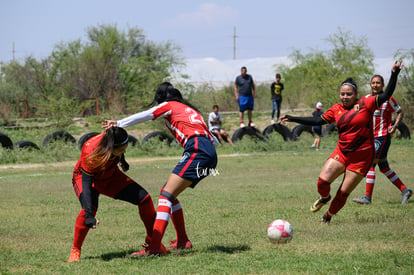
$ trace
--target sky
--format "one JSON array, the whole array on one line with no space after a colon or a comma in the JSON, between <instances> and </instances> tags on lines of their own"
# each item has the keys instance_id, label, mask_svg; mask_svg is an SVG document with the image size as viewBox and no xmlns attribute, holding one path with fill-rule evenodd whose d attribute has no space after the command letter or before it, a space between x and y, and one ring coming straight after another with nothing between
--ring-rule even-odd
<instances>
[{"instance_id":1,"label":"sky","mask_svg":"<svg viewBox=\"0 0 414 275\"><path fill-rule=\"evenodd\" d=\"M164 1L120 0L116 1L102 0L0 0L0 61L7 63L14 59L21 61L29 55L39 59L47 57L58 43L78 40L85 41L87 29L104 24L116 25L122 31L132 28L141 28L149 40L160 42L172 41L182 49L181 55L186 59L192 59L212 57L221 60L232 60L235 46L235 59L245 59L263 57L284 57L296 50L306 53L313 50L327 51L331 46L326 40L329 36L338 33L339 29L350 32L357 37L366 38L368 46L374 53L375 58L391 58L397 49L414 49L414 0L344 0L284 0L245 1L191 0ZM233 43L235 27L236 43Z\"/></svg>"}]
</instances>

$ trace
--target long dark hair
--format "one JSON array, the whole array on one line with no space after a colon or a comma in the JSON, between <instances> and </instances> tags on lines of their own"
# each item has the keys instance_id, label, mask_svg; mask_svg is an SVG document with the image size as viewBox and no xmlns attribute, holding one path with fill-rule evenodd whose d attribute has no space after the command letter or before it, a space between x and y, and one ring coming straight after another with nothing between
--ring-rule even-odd
<instances>
[{"instance_id":1,"label":"long dark hair","mask_svg":"<svg viewBox=\"0 0 414 275\"><path fill-rule=\"evenodd\" d=\"M166 101L176 101L184 104L194 109L198 112L200 113L200 111L193 105L189 102L183 98L181 92L176 88L169 82L162 82L158 87L154 96L153 103L154 104L159 104Z\"/></svg>"},{"instance_id":2,"label":"long dark hair","mask_svg":"<svg viewBox=\"0 0 414 275\"><path fill-rule=\"evenodd\" d=\"M111 159L113 149L125 145L128 141L128 134L125 129L116 126L108 128L105 132L104 135L98 145L92 153L86 158L85 162L88 168L93 170L97 169L100 172L104 170L106 163Z\"/></svg>"}]
</instances>

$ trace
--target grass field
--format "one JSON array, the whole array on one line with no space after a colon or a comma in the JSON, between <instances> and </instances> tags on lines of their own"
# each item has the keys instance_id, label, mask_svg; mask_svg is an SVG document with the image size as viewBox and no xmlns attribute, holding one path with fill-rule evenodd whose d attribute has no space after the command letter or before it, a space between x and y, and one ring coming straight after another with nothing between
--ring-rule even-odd
<instances>
[{"instance_id":1,"label":"grass field","mask_svg":"<svg viewBox=\"0 0 414 275\"><path fill-rule=\"evenodd\" d=\"M145 236L145 230L140 220L135 206L101 196L98 217L101 223L96 230L90 231L84 244L80 262L68 264L67 260L72 246L74 223L80 207L71 185L71 173L76 160L59 163L32 165L0 165L0 274L414 274L414 198L405 206L401 206L401 194L383 175L378 174L373 203L367 206L357 205L350 200L364 193L365 186L362 182L351 195L346 205L333 219L329 226L320 224L320 219L326 207L316 214L309 211L309 207L318 196L316 190L316 181L322 166L332 150L334 141L322 140L322 148L317 153L309 148L309 141L305 141L306 148L296 150L293 145L287 150L279 150L238 154L228 147L219 150L219 175L205 179L193 190L187 190L179 196L184 209L188 234L194 247L191 251L176 252L164 257L128 258L129 253L139 250ZM131 170L127 173L149 190L156 204L159 190L180 156L152 158L130 158ZM409 187L414 188L414 177L413 164L414 146L412 140L399 140L393 143L389 156L390 164ZM276 218L287 219L293 226L295 231L293 241L284 245L272 244L266 240L266 230L269 223ZM171 222L164 238L164 245L176 237ZM336 181L332 186L332 193L336 192L340 182Z\"/></svg>"}]
</instances>

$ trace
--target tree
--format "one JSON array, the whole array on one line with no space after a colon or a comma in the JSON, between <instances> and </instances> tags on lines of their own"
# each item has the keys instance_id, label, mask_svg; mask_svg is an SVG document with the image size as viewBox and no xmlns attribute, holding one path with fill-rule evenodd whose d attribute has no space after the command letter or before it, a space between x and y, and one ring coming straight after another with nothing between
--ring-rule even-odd
<instances>
[{"instance_id":1,"label":"tree","mask_svg":"<svg viewBox=\"0 0 414 275\"><path fill-rule=\"evenodd\" d=\"M63 117L72 117L80 115L88 103L82 103L89 98L99 98L103 110L113 113L128 112L133 107L133 112L151 102L154 90L157 85L170 77L171 72L181 66L183 62L179 54L181 49L172 42L158 43L147 40L141 29L135 28L128 29L127 32L121 32L113 25L100 25L96 27L90 27L87 31L87 40L84 44L79 40L72 41L56 45L50 56L39 61L29 56L22 64L15 62L2 66L1 98L7 98L7 101L14 104L23 99L38 107L38 114L59 119Z\"/></svg>"},{"instance_id":2,"label":"tree","mask_svg":"<svg viewBox=\"0 0 414 275\"><path fill-rule=\"evenodd\" d=\"M414 125L414 48L412 49L401 49L397 50L393 57L397 60L403 60L404 67L400 73L398 82L397 91L394 97L398 97L398 101L405 113L404 117L404 121L410 125Z\"/></svg>"},{"instance_id":3,"label":"tree","mask_svg":"<svg viewBox=\"0 0 414 275\"><path fill-rule=\"evenodd\" d=\"M278 66L277 71L283 74L285 87L290 92L286 94L289 107L298 107L302 101L306 106L313 106L318 101L322 101L327 107L338 102L338 96L339 84L348 77L353 77L355 81L359 84L360 90L364 90L364 84L368 84L374 68L373 63L373 53L369 49L365 38L356 38L349 32L343 32L341 29L337 34L331 35L326 40L332 45L332 49L326 52L322 52L314 50L307 54L303 54L296 49L290 56L293 62L293 66Z\"/></svg>"}]
</instances>

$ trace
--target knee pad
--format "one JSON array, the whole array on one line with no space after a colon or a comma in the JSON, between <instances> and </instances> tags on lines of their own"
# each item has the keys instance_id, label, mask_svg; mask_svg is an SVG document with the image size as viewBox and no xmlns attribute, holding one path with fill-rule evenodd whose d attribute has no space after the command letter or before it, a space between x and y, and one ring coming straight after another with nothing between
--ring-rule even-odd
<instances>
[{"instance_id":1,"label":"knee pad","mask_svg":"<svg viewBox=\"0 0 414 275\"><path fill-rule=\"evenodd\" d=\"M162 190L160 194L160 196L162 196L168 199L169 201L174 202L176 199L173 195L168 192L164 190Z\"/></svg>"}]
</instances>

